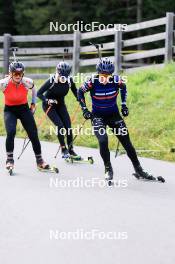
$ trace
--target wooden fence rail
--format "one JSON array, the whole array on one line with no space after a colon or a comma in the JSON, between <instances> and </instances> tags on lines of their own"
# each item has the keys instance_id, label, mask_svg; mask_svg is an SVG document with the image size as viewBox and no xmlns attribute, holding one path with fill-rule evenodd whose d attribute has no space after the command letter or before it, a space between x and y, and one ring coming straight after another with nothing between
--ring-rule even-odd
<instances>
[{"instance_id":1,"label":"wooden fence rail","mask_svg":"<svg viewBox=\"0 0 175 264\"><path fill-rule=\"evenodd\" d=\"M166 17L151 20L129 25L127 27L127 31L116 31L115 28L108 30L88 32L84 33L77 31L71 34L43 35L16 36L12 36L9 34L4 34L4 36L0 36L0 45L4 45L0 50L0 67L3 68L3 74L7 74L9 62L12 58L10 48L13 46L20 46L16 55L25 63L26 67L37 68L46 68L55 67L64 52L65 48L69 50L66 60L68 60L72 66L74 75L80 71L80 67L91 66L95 65L99 59L94 57L96 50L94 46L87 44L88 40L90 40L96 43L100 42L100 38L107 39L103 46L102 52L112 59L115 64L116 72L120 72L124 68L128 71L127 67L133 70L138 67L149 66L138 60L141 59L150 58L158 56L164 56L163 62L156 65L159 67L165 63L173 60L173 53L175 53L175 45L173 42L175 38L174 21L175 16L174 13L166 13ZM125 39L125 34L127 33L150 28L158 27L163 25L165 31L149 35L127 39ZM158 41L163 41L163 45L161 48L137 51L129 51L125 48L156 42ZM41 47L25 47L27 42L33 45L36 43L42 43ZM42 47L45 41L47 46L49 46L48 43L52 43L52 47ZM110 35L113 37L113 41L107 41ZM58 42L64 42L64 47ZM38 74L39 78L41 78L42 74ZM47 74L43 74L44 79ZM37 75L31 75L37 78Z\"/></svg>"}]
</instances>

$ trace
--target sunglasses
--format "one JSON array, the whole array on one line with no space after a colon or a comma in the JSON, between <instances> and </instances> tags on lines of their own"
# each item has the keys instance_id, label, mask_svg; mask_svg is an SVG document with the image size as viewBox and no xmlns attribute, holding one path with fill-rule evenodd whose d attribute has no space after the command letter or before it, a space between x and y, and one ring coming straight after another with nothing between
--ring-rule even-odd
<instances>
[{"instance_id":1,"label":"sunglasses","mask_svg":"<svg viewBox=\"0 0 175 264\"><path fill-rule=\"evenodd\" d=\"M19 77L17 76L22 77L23 76L23 72L13 72L13 76L15 77Z\"/></svg>"}]
</instances>

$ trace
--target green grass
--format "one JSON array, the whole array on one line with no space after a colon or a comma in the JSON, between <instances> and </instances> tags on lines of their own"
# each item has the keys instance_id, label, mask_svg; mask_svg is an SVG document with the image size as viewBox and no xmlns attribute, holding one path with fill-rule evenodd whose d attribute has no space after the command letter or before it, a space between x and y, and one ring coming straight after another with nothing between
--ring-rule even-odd
<instances>
[{"instance_id":1,"label":"green grass","mask_svg":"<svg viewBox=\"0 0 175 264\"><path fill-rule=\"evenodd\" d=\"M162 69L152 69L139 71L128 75L128 81L127 85L128 89L128 105L130 112L129 117L126 118L126 122L128 127L133 144L137 149L158 150L169 149L175 145L175 80L174 76L175 72L175 63L167 65ZM49 130L50 122L47 118L42 125L40 131L39 130L40 139L54 142L58 142L55 135L49 136ZM76 145L91 147L99 147L95 136L78 136L76 140ZM175 161L175 154L161 151L157 152L143 153L142 156L171 161ZM65 100L71 117L73 116L78 104L75 100L71 92L70 92ZM41 108L41 102L38 100L37 107L37 112L35 116L36 121L38 124L43 116L43 112ZM76 119L73 125L75 127L83 122L83 119L81 111L77 111ZM114 136L110 136L109 141L110 149L116 150L116 139ZM0 115L0 134L5 136L5 131L3 121L3 114ZM18 124L17 137L24 137L25 133L20 124ZM86 97L88 105L90 109L90 97L88 93ZM43 81L36 81L36 87L39 88ZM91 126L89 121L87 121L84 127L89 127ZM1 94L0 99L1 111L2 113L2 96Z\"/></svg>"}]
</instances>

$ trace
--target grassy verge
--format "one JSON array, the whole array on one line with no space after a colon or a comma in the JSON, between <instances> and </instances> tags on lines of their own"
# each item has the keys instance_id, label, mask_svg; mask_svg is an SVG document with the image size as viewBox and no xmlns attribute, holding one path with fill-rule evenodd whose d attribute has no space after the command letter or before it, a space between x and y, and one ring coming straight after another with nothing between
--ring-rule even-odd
<instances>
[{"instance_id":1,"label":"grassy verge","mask_svg":"<svg viewBox=\"0 0 175 264\"><path fill-rule=\"evenodd\" d=\"M128 74L128 105L130 112L130 116L125 120L129 129L131 138L134 144L137 149L155 150L158 152L153 152L141 153L142 156L155 158L164 160L175 161L175 154L162 151L164 150L168 150L175 145L175 84L174 80L175 66L175 62L166 66L162 69L155 69L139 71L133 74ZM50 122L47 118L44 122L39 132L40 136L40 139L54 142L58 142L55 135L50 136L49 133ZM76 145L79 145L91 147L99 147L95 136L79 136L76 141ZM70 91L66 99L66 103L71 116L73 116L75 111L77 108L77 103ZM1 94L0 99L1 112L0 119L0 134L5 136L5 131L3 121L3 97ZM35 118L38 124L43 115L43 112L41 108L41 102L38 100L37 107L37 112ZM75 127L83 122L81 111L77 111L76 119L73 125ZM116 146L116 140L114 136L110 136L109 142L110 148L114 150ZM24 137L25 133L20 124L18 124L17 137ZM43 81L36 81L36 87L39 88ZM90 98L87 93L87 103L90 109ZM91 126L89 121L87 121L84 127L89 127Z\"/></svg>"}]
</instances>

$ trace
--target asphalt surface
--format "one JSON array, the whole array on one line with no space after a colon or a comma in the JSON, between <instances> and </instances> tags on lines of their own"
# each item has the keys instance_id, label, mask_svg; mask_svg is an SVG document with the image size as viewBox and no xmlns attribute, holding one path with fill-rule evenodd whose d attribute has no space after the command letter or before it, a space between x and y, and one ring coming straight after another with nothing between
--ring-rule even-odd
<instances>
[{"instance_id":1,"label":"asphalt surface","mask_svg":"<svg viewBox=\"0 0 175 264\"><path fill-rule=\"evenodd\" d=\"M111 187L103 186L104 168L98 150L87 148L78 147L74 149L84 157L93 156L95 161L94 165L88 164L67 164L59 155L55 165L59 168L60 174L38 172L36 168L35 159L30 145L18 162L17 157L22 147L23 140L15 139L15 176L9 176L5 169L5 139L1 136L0 141L1 148L0 171L0 263L5 264L51 264L83 264L108 264L175 264L175 258L175 164L166 162L143 158L140 159L144 168L156 175L161 175L166 178L166 183L149 182L139 181L132 176L133 170L132 165L125 154L115 159L112 152L111 157L115 173L115 180L118 180L118 185ZM58 144L42 142L43 155L45 160L54 165L54 155L57 150Z\"/></svg>"}]
</instances>

